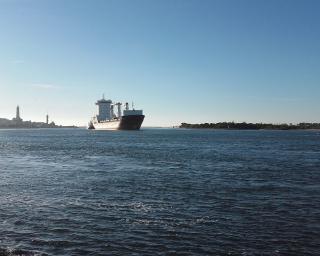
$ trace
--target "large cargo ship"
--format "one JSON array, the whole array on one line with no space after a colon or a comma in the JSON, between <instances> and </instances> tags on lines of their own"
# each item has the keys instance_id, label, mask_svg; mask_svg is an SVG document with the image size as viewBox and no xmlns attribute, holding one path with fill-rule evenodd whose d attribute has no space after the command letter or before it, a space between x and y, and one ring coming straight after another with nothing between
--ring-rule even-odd
<instances>
[{"instance_id":1,"label":"large cargo ship","mask_svg":"<svg viewBox=\"0 0 320 256\"><path fill-rule=\"evenodd\" d=\"M122 112L122 103L118 102L114 103L110 100L106 100L103 95L102 99L97 101L96 104L98 107L98 114L94 116L91 120L88 125L88 129L105 130L139 130L145 117L142 110L136 110L132 107L131 111L129 108L129 104L125 102L125 108ZM117 109L117 114L114 113L116 107Z\"/></svg>"}]
</instances>

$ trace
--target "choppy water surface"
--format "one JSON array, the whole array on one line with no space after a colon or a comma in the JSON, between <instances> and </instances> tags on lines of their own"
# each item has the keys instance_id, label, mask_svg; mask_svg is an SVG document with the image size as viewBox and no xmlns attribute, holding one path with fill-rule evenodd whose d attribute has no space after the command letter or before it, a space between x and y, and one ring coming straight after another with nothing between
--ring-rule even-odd
<instances>
[{"instance_id":1,"label":"choppy water surface","mask_svg":"<svg viewBox=\"0 0 320 256\"><path fill-rule=\"evenodd\" d=\"M78 129L54 130L0 130L0 255L227 255L319 255L320 247L320 131L229 131L162 129L147 129L137 132L121 131L109 132Z\"/></svg>"}]
</instances>

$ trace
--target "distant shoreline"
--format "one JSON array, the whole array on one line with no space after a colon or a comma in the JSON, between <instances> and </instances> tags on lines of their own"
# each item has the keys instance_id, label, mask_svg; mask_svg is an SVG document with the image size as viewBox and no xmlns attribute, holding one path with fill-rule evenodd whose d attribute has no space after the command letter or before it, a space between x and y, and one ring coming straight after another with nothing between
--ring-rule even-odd
<instances>
[{"instance_id":1,"label":"distant shoreline","mask_svg":"<svg viewBox=\"0 0 320 256\"><path fill-rule=\"evenodd\" d=\"M320 130L320 123L310 123L288 124L282 124L260 123L248 123L244 122L240 123L230 122L220 122L218 123L207 123L193 124L183 123L178 127L180 128L195 129L210 129L233 130Z\"/></svg>"},{"instance_id":2,"label":"distant shoreline","mask_svg":"<svg viewBox=\"0 0 320 256\"><path fill-rule=\"evenodd\" d=\"M28 121L24 121L20 118L14 118L11 120L3 118L0 118L0 129L32 129L36 128L40 129L55 128L53 129L66 128L78 128L75 126L69 126L57 125L53 122L49 123L47 119L47 122L38 122Z\"/></svg>"},{"instance_id":3,"label":"distant shoreline","mask_svg":"<svg viewBox=\"0 0 320 256\"><path fill-rule=\"evenodd\" d=\"M0 126L0 130L18 130L22 129L20 130L27 129L70 129L74 128L77 129L80 127L74 126L64 126L48 127L4 127Z\"/></svg>"}]
</instances>

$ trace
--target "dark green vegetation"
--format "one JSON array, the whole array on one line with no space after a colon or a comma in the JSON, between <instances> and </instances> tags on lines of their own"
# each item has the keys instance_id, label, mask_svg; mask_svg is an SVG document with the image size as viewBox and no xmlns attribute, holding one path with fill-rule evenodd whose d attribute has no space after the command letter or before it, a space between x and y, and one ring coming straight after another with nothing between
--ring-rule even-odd
<instances>
[{"instance_id":1,"label":"dark green vegetation","mask_svg":"<svg viewBox=\"0 0 320 256\"><path fill-rule=\"evenodd\" d=\"M320 123L310 123L288 124L278 124L256 123L248 123L244 122L240 123L230 122L222 122L218 123L208 123L194 124L182 123L179 128L201 128L222 129L230 129L249 130L270 129L280 130L284 130L313 129L320 129Z\"/></svg>"}]
</instances>

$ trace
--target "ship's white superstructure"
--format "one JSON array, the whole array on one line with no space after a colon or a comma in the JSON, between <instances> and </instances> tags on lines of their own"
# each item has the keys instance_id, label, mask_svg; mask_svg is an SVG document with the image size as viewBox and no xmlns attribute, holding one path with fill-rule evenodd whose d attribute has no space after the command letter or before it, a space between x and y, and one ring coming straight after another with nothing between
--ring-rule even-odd
<instances>
[{"instance_id":1,"label":"ship's white superstructure","mask_svg":"<svg viewBox=\"0 0 320 256\"><path fill-rule=\"evenodd\" d=\"M103 99L97 101L96 104L98 107L98 115L96 117L98 121L109 120L110 120L112 116L111 115L111 107L112 101L110 100L105 100L103 96Z\"/></svg>"}]
</instances>

